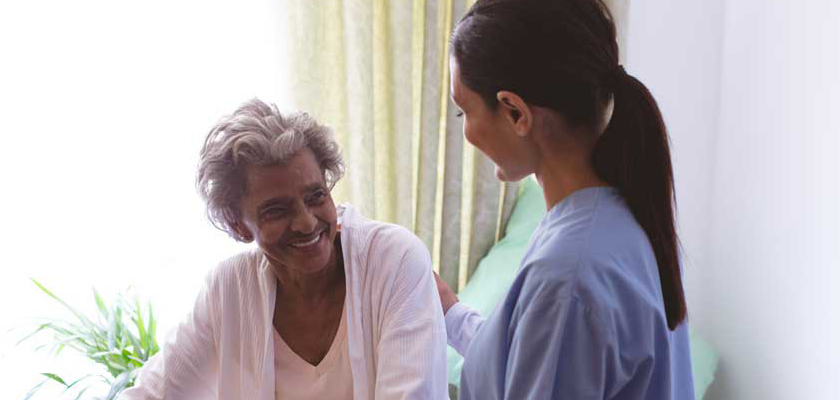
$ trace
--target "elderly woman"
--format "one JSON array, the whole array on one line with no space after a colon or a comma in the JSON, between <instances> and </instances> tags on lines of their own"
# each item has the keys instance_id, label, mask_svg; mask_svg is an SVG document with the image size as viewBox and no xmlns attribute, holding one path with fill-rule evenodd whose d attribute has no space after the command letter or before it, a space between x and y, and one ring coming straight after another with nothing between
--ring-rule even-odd
<instances>
[{"instance_id":1,"label":"elderly woman","mask_svg":"<svg viewBox=\"0 0 840 400\"><path fill-rule=\"evenodd\" d=\"M259 248L229 258L211 272L190 316L174 330L158 355L142 368L135 386L125 391L122 399L448 399L445 372L446 333L428 252L422 242L405 228L366 219L349 205L335 206L329 190L344 173L340 153L330 131L305 114L280 115L276 107L252 99L211 129L201 152L196 186L207 204L209 218L218 227L243 243L255 241Z\"/></svg>"}]
</instances>

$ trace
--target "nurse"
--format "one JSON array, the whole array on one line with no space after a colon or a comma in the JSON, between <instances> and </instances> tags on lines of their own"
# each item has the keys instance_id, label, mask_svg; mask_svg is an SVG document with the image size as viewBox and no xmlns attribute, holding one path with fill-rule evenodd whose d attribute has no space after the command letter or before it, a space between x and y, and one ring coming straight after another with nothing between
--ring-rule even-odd
<instances>
[{"instance_id":1,"label":"nurse","mask_svg":"<svg viewBox=\"0 0 840 400\"><path fill-rule=\"evenodd\" d=\"M599 0L479 0L458 24L453 33L450 59L451 95L464 121L464 137L495 162L498 179L514 182L534 173L543 190L548 210L532 237L516 278L502 302L486 319L461 302L439 278L438 285L446 322L448 342L465 357L461 379L460 399L694 399L686 313L674 220L674 192L668 137L658 106L647 88L620 65L615 26L605 5Z\"/></svg>"}]
</instances>

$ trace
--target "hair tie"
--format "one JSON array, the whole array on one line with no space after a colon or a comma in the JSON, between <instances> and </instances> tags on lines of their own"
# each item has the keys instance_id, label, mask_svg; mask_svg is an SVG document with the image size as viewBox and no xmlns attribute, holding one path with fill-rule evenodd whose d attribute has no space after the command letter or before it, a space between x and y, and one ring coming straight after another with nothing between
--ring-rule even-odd
<instances>
[{"instance_id":1,"label":"hair tie","mask_svg":"<svg viewBox=\"0 0 840 400\"><path fill-rule=\"evenodd\" d=\"M627 75L627 73L623 65L619 64L615 69L614 71L614 75L618 77L622 77L625 75Z\"/></svg>"},{"instance_id":2,"label":"hair tie","mask_svg":"<svg viewBox=\"0 0 840 400\"><path fill-rule=\"evenodd\" d=\"M613 70L608 73L604 80L605 86L610 89L614 89L620 81L626 77L627 73L622 64L618 64Z\"/></svg>"}]
</instances>

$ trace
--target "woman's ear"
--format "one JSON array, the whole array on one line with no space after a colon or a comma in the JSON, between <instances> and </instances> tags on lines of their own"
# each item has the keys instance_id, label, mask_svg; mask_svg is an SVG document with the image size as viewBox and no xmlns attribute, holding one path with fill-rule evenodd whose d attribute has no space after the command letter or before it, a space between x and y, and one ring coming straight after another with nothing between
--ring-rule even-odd
<instances>
[{"instance_id":1,"label":"woman's ear","mask_svg":"<svg viewBox=\"0 0 840 400\"><path fill-rule=\"evenodd\" d=\"M533 124L533 115L527 103L518 95L509 91L498 91L497 98L503 113L503 117L510 122L516 135L522 137L527 136L530 131Z\"/></svg>"},{"instance_id":2,"label":"woman's ear","mask_svg":"<svg viewBox=\"0 0 840 400\"><path fill-rule=\"evenodd\" d=\"M253 236L247 228L240 222L236 221L237 222L230 222L229 225L235 234L234 238L245 243L249 243L254 240Z\"/></svg>"}]
</instances>

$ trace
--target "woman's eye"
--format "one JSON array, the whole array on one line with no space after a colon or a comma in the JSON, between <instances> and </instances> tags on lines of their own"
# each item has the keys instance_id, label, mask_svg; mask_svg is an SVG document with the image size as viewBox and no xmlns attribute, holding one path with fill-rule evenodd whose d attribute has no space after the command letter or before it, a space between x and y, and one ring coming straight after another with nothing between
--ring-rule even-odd
<instances>
[{"instance_id":1,"label":"woman's eye","mask_svg":"<svg viewBox=\"0 0 840 400\"><path fill-rule=\"evenodd\" d=\"M463 116L464 115L463 111L459 111L456 113L456 117L460 117L459 118Z\"/></svg>"},{"instance_id":2,"label":"woman's eye","mask_svg":"<svg viewBox=\"0 0 840 400\"><path fill-rule=\"evenodd\" d=\"M263 210L262 216L265 217L275 217L281 215L285 212L285 209L281 208L271 208L264 211Z\"/></svg>"},{"instance_id":3,"label":"woman's eye","mask_svg":"<svg viewBox=\"0 0 840 400\"><path fill-rule=\"evenodd\" d=\"M310 197L309 202L313 204L319 203L324 200L326 196L326 192L322 190L320 190L316 192Z\"/></svg>"}]
</instances>

